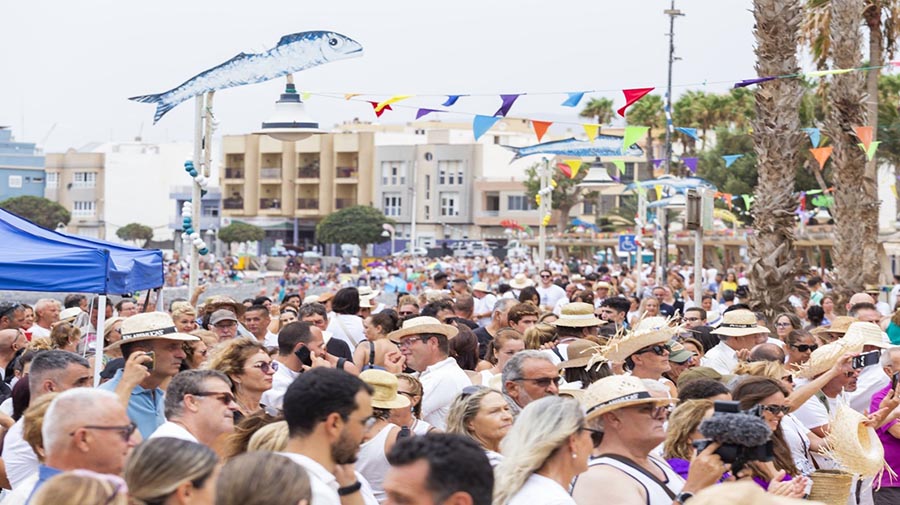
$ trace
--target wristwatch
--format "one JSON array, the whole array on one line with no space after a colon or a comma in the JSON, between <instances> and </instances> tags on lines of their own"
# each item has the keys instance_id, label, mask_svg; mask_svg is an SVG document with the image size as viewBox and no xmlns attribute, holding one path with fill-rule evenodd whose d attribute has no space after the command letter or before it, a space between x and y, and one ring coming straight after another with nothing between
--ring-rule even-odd
<instances>
[{"instance_id":1,"label":"wristwatch","mask_svg":"<svg viewBox=\"0 0 900 505\"><path fill-rule=\"evenodd\" d=\"M338 488L337 492L339 496L346 496L354 493L360 490L362 486L360 481L356 481L356 482L350 485Z\"/></svg>"},{"instance_id":2,"label":"wristwatch","mask_svg":"<svg viewBox=\"0 0 900 505\"><path fill-rule=\"evenodd\" d=\"M682 492L677 495L675 499L675 502L681 505L684 505L689 499L693 498L694 494L689 492Z\"/></svg>"}]
</instances>

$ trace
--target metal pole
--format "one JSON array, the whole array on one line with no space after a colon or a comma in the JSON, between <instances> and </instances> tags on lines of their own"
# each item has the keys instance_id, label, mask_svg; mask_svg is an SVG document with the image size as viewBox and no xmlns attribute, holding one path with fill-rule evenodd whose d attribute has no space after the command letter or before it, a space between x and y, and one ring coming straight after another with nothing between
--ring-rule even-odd
<instances>
[{"instance_id":1,"label":"metal pole","mask_svg":"<svg viewBox=\"0 0 900 505\"><path fill-rule=\"evenodd\" d=\"M204 98L202 94L195 96L195 115L193 157L195 167L200 173L203 163L203 132ZM199 256L189 239L188 244L191 256L189 275L188 297L197 289L199 273ZM192 198L193 214L196 220L196 230L200 230L201 204L201 189L199 185L196 181L192 181Z\"/></svg>"},{"instance_id":2,"label":"metal pole","mask_svg":"<svg viewBox=\"0 0 900 505\"><path fill-rule=\"evenodd\" d=\"M417 179L416 160L415 157L411 164L412 195L410 237L410 243L406 246L411 255L417 245L416 241L417 207ZM418 155L414 148L414 157Z\"/></svg>"},{"instance_id":3,"label":"metal pole","mask_svg":"<svg viewBox=\"0 0 900 505\"><path fill-rule=\"evenodd\" d=\"M700 306L702 295L702 271L703 249L703 241L704 231L702 226L695 230L694 259L694 302L696 306Z\"/></svg>"},{"instance_id":4,"label":"metal pole","mask_svg":"<svg viewBox=\"0 0 900 505\"><path fill-rule=\"evenodd\" d=\"M671 0L670 9L663 12L670 17L669 44L668 74L665 111L666 119L665 154L665 174L671 174L673 124L672 117L672 84L673 64L675 60L674 33L674 18L683 15L680 11L675 9L675 0ZM661 272L661 281L664 285L667 279L668 259L668 248L669 240L668 233L667 212L663 207L660 214L660 221L663 225L664 234L662 238L662 257L660 258Z\"/></svg>"},{"instance_id":5,"label":"metal pole","mask_svg":"<svg viewBox=\"0 0 900 505\"><path fill-rule=\"evenodd\" d=\"M645 193L639 187L638 196L638 226L636 226L637 246L635 266L636 272L636 286L635 295L639 297L642 296L642 290L643 250L642 244L643 234L643 224L646 218L646 204Z\"/></svg>"},{"instance_id":6,"label":"metal pole","mask_svg":"<svg viewBox=\"0 0 900 505\"><path fill-rule=\"evenodd\" d=\"M106 304L107 300L105 294L100 294L97 309L98 310L97 325L95 329L94 346L94 387L99 387L101 378L100 374L103 368L102 364L102 360L104 344L104 333Z\"/></svg>"},{"instance_id":7,"label":"metal pole","mask_svg":"<svg viewBox=\"0 0 900 505\"><path fill-rule=\"evenodd\" d=\"M546 228L544 218L550 199L550 195L543 194L545 188L549 187L549 169L548 171L549 159L545 158L543 167L541 168L539 193L541 196L541 202L539 208L539 269L543 269L545 265L546 255Z\"/></svg>"}]
</instances>

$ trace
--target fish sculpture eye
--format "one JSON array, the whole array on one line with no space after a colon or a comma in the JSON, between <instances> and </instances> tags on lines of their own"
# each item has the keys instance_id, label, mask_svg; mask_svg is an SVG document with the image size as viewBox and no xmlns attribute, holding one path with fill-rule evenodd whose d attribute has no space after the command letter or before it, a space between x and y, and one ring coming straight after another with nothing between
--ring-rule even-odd
<instances>
[{"instance_id":1,"label":"fish sculpture eye","mask_svg":"<svg viewBox=\"0 0 900 505\"><path fill-rule=\"evenodd\" d=\"M328 41L329 45L336 48L340 46L341 45L341 41L337 38L331 37Z\"/></svg>"}]
</instances>

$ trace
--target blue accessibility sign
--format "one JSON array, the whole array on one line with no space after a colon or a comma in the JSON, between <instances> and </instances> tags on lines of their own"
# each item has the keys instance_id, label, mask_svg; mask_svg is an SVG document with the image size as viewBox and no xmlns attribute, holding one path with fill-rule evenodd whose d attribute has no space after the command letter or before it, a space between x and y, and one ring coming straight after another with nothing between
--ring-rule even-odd
<instances>
[{"instance_id":1,"label":"blue accessibility sign","mask_svg":"<svg viewBox=\"0 0 900 505\"><path fill-rule=\"evenodd\" d=\"M618 236L618 247L619 251L629 253L633 252L637 252L637 245L635 241L635 235L627 235L623 234Z\"/></svg>"}]
</instances>

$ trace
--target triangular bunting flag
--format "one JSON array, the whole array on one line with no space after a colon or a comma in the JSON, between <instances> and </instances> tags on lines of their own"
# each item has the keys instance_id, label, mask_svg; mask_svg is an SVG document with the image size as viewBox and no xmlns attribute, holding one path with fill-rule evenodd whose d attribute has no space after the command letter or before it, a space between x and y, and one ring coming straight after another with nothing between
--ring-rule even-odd
<instances>
[{"instance_id":1,"label":"triangular bunting flag","mask_svg":"<svg viewBox=\"0 0 900 505\"><path fill-rule=\"evenodd\" d=\"M834 75L847 73L852 71L855 69L834 69L832 70L825 70L809 72L805 74L808 77L821 77L829 75Z\"/></svg>"},{"instance_id":2,"label":"triangular bunting flag","mask_svg":"<svg viewBox=\"0 0 900 505\"><path fill-rule=\"evenodd\" d=\"M821 171L823 170L826 162L831 155L833 150L833 146L826 146L828 147L811 148L810 151L818 163Z\"/></svg>"},{"instance_id":3,"label":"triangular bunting flag","mask_svg":"<svg viewBox=\"0 0 900 505\"><path fill-rule=\"evenodd\" d=\"M476 141L485 133L500 119L499 117L476 115L473 120L473 132Z\"/></svg>"},{"instance_id":4,"label":"triangular bunting flag","mask_svg":"<svg viewBox=\"0 0 900 505\"><path fill-rule=\"evenodd\" d=\"M642 126L626 126L624 132L623 139L622 152L624 152L638 140L642 138L648 131L650 127Z\"/></svg>"},{"instance_id":5,"label":"triangular bunting flag","mask_svg":"<svg viewBox=\"0 0 900 505\"><path fill-rule=\"evenodd\" d=\"M729 209L733 209L733 205L732 201L733 199L733 195L727 193L723 195L723 198L725 202Z\"/></svg>"},{"instance_id":6,"label":"triangular bunting flag","mask_svg":"<svg viewBox=\"0 0 900 505\"><path fill-rule=\"evenodd\" d=\"M653 159L652 162L654 166L654 168L659 168L661 164L664 160L662 159Z\"/></svg>"},{"instance_id":7,"label":"triangular bunting flag","mask_svg":"<svg viewBox=\"0 0 900 505\"><path fill-rule=\"evenodd\" d=\"M453 106L462 95L448 95L448 99L443 103L442 102L442 106L447 107Z\"/></svg>"},{"instance_id":8,"label":"triangular bunting flag","mask_svg":"<svg viewBox=\"0 0 900 505\"><path fill-rule=\"evenodd\" d=\"M303 92L301 95L301 99L304 101L308 101L311 98L312 94L311 92Z\"/></svg>"},{"instance_id":9,"label":"triangular bunting flag","mask_svg":"<svg viewBox=\"0 0 900 505\"><path fill-rule=\"evenodd\" d=\"M579 103L583 97L585 93L583 92L570 92L567 99L560 105L570 107L576 107Z\"/></svg>"},{"instance_id":10,"label":"triangular bunting flag","mask_svg":"<svg viewBox=\"0 0 900 505\"><path fill-rule=\"evenodd\" d=\"M867 150L863 144L858 144L861 149L863 149L866 154L866 157L868 161L872 160L878 147L878 145L882 142L878 141L872 141L869 146Z\"/></svg>"},{"instance_id":11,"label":"triangular bunting flag","mask_svg":"<svg viewBox=\"0 0 900 505\"><path fill-rule=\"evenodd\" d=\"M539 143L548 129L552 124L552 122L546 121L540 121L532 120L532 126L537 138Z\"/></svg>"},{"instance_id":12,"label":"triangular bunting flag","mask_svg":"<svg viewBox=\"0 0 900 505\"><path fill-rule=\"evenodd\" d=\"M855 128L855 132L860 141L864 147L864 151L868 152L870 144L872 143L874 134L873 127L869 126L861 126Z\"/></svg>"},{"instance_id":13,"label":"triangular bunting flag","mask_svg":"<svg viewBox=\"0 0 900 505\"><path fill-rule=\"evenodd\" d=\"M392 110L393 109L389 105L385 105L381 108L379 110L379 104L380 103L372 101L367 102L370 103L375 111L376 117L380 117L384 112L388 110Z\"/></svg>"},{"instance_id":14,"label":"triangular bunting flag","mask_svg":"<svg viewBox=\"0 0 900 505\"><path fill-rule=\"evenodd\" d=\"M395 95L384 101L378 103L375 108L375 112L380 112L391 104L407 99L414 95Z\"/></svg>"},{"instance_id":15,"label":"triangular bunting flag","mask_svg":"<svg viewBox=\"0 0 900 505\"><path fill-rule=\"evenodd\" d=\"M626 171L625 162L622 160L615 160L611 162L617 167L617 168L620 174L624 175Z\"/></svg>"},{"instance_id":16,"label":"triangular bunting flag","mask_svg":"<svg viewBox=\"0 0 900 505\"><path fill-rule=\"evenodd\" d=\"M416 119L419 119L424 116L430 113L435 112L440 112L439 110L426 108L419 108L417 111L416 115Z\"/></svg>"},{"instance_id":17,"label":"triangular bunting flag","mask_svg":"<svg viewBox=\"0 0 900 505\"><path fill-rule=\"evenodd\" d=\"M693 139L698 142L699 138L697 134L698 128L682 127L675 127L675 129L687 135Z\"/></svg>"},{"instance_id":18,"label":"triangular bunting flag","mask_svg":"<svg viewBox=\"0 0 900 505\"><path fill-rule=\"evenodd\" d=\"M734 84L733 88L740 88L773 80L777 78L773 76L768 76L766 77L747 79L738 82Z\"/></svg>"},{"instance_id":19,"label":"triangular bunting flag","mask_svg":"<svg viewBox=\"0 0 900 505\"><path fill-rule=\"evenodd\" d=\"M344 95L344 99L347 100L349 100L357 96L358 96L362 95L358 93L348 93Z\"/></svg>"},{"instance_id":20,"label":"triangular bunting flag","mask_svg":"<svg viewBox=\"0 0 900 505\"><path fill-rule=\"evenodd\" d=\"M890 187L893 195L894 195L895 198L898 198L898 193L896 184L892 184Z\"/></svg>"},{"instance_id":21,"label":"triangular bunting flag","mask_svg":"<svg viewBox=\"0 0 900 505\"><path fill-rule=\"evenodd\" d=\"M696 174L698 162L698 157L684 157L680 160L688 167L692 174Z\"/></svg>"},{"instance_id":22,"label":"triangular bunting flag","mask_svg":"<svg viewBox=\"0 0 900 505\"><path fill-rule=\"evenodd\" d=\"M572 177L572 173L571 169L568 164L562 163L557 163L557 167L566 177L571 179Z\"/></svg>"},{"instance_id":23,"label":"triangular bunting flag","mask_svg":"<svg viewBox=\"0 0 900 505\"><path fill-rule=\"evenodd\" d=\"M726 168L730 167L736 160L744 156L743 154L739 154L735 155L724 155L721 157L725 160L725 164Z\"/></svg>"},{"instance_id":24,"label":"triangular bunting flag","mask_svg":"<svg viewBox=\"0 0 900 505\"><path fill-rule=\"evenodd\" d=\"M498 116L505 117L508 113L513 104L520 95L518 94L509 94L505 95L501 95L502 103L499 109L495 112L494 116Z\"/></svg>"},{"instance_id":25,"label":"triangular bunting flag","mask_svg":"<svg viewBox=\"0 0 900 505\"><path fill-rule=\"evenodd\" d=\"M803 128L802 131L806 132L814 148L819 147L821 139L820 130L817 128Z\"/></svg>"},{"instance_id":26,"label":"triangular bunting flag","mask_svg":"<svg viewBox=\"0 0 900 505\"><path fill-rule=\"evenodd\" d=\"M661 185L656 185L655 184L654 189L656 193L656 199L661 201L662 197L662 193L663 189Z\"/></svg>"},{"instance_id":27,"label":"triangular bunting flag","mask_svg":"<svg viewBox=\"0 0 900 505\"><path fill-rule=\"evenodd\" d=\"M625 110L631 105L647 94L654 90L654 88L642 88L628 89L622 90L626 101L625 105L618 109L617 112L620 116L625 117Z\"/></svg>"},{"instance_id":28,"label":"triangular bunting flag","mask_svg":"<svg viewBox=\"0 0 900 505\"><path fill-rule=\"evenodd\" d=\"M744 194L742 194L741 197L743 199L744 203L745 210L749 210L753 199L752 195Z\"/></svg>"},{"instance_id":29,"label":"triangular bunting flag","mask_svg":"<svg viewBox=\"0 0 900 505\"><path fill-rule=\"evenodd\" d=\"M596 124L583 124L582 126L590 141L593 142L596 138L599 132L600 125Z\"/></svg>"},{"instance_id":30,"label":"triangular bunting flag","mask_svg":"<svg viewBox=\"0 0 900 505\"><path fill-rule=\"evenodd\" d=\"M582 160L565 160L564 163L570 168L571 172L570 178L572 179L576 178L579 171L582 165Z\"/></svg>"}]
</instances>

